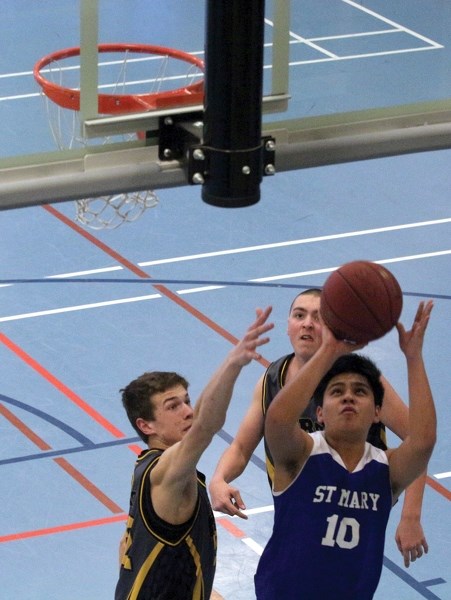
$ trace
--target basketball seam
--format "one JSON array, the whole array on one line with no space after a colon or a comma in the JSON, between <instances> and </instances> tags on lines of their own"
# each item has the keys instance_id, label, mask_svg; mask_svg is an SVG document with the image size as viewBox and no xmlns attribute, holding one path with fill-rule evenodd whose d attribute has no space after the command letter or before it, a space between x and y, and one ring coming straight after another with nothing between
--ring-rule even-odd
<instances>
[{"instance_id":1,"label":"basketball seam","mask_svg":"<svg viewBox=\"0 0 451 600\"><path fill-rule=\"evenodd\" d=\"M376 314L374 312L368 305L365 300L365 299L355 288L341 272L340 271L340 275L349 287L360 301L368 312L383 331L384 325L380 320Z\"/></svg>"}]
</instances>

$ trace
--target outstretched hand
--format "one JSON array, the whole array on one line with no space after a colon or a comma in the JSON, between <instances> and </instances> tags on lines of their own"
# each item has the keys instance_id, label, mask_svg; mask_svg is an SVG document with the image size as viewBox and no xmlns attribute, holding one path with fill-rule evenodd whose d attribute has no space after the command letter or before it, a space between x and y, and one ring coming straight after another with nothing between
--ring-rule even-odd
<instances>
[{"instance_id":1,"label":"outstretched hand","mask_svg":"<svg viewBox=\"0 0 451 600\"><path fill-rule=\"evenodd\" d=\"M272 311L272 307L268 307L264 309L256 309L257 318L250 326L247 330L245 335L238 343L232 351L233 360L240 366L246 366L252 359L261 360L261 355L256 351L259 347L269 342L269 337L261 337L275 326L273 323L267 323L267 320Z\"/></svg>"},{"instance_id":2,"label":"outstretched hand","mask_svg":"<svg viewBox=\"0 0 451 600\"><path fill-rule=\"evenodd\" d=\"M402 323L399 322L396 326L398 331L400 348L407 358L411 358L421 353L423 344L424 336L429 320L431 312L433 308L433 301L429 300L428 302L421 301L416 313L412 327L410 331L406 331Z\"/></svg>"}]
</instances>

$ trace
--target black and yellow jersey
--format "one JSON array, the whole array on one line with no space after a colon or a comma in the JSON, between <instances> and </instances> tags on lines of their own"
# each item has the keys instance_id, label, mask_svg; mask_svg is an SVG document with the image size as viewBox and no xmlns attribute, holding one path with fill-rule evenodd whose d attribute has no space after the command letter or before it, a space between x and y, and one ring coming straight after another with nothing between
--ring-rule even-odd
<instances>
[{"instance_id":1,"label":"black and yellow jersey","mask_svg":"<svg viewBox=\"0 0 451 600\"><path fill-rule=\"evenodd\" d=\"M164 521L155 513L151 500L151 492L150 473L157 463L163 451L150 449L142 452L137 460L133 477L127 528L126 547L122 560L115 596L115 600L209 600L212 591L216 562L217 541L215 520L207 494L204 475L197 471L198 487L198 500L192 517L185 523L178 525L173 525Z\"/></svg>"}]
</instances>

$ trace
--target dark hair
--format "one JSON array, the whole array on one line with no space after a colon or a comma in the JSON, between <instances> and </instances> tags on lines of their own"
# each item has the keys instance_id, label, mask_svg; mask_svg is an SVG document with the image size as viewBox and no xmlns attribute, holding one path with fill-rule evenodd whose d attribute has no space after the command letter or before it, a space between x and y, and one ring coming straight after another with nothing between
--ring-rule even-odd
<instances>
[{"instance_id":1,"label":"dark hair","mask_svg":"<svg viewBox=\"0 0 451 600\"><path fill-rule=\"evenodd\" d=\"M319 288L309 288L297 294L290 305L289 314L291 314L295 301L301 296L306 295L312 295L318 297L322 296L321 295L321 289Z\"/></svg>"},{"instance_id":2,"label":"dark hair","mask_svg":"<svg viewBox=\"0 0 451 600\"><path fill-rule=\"evenodd\" d=\"M126 387L120 390L122 394L122 403L126 411L129 421L142 440L147 444L147 436L139 428L136 424L136 420L140 418L151 421L154 420L154 407L152 401L152 396L165 391L178 385L182 385L186 389L188 389L188 381L182 376L174 372L147 372L129 383Z\"/></svg>"},{"instance_id":3,"label":"dark hair","mask_svg":"<svg viewBox=\"0 0 451 600\"><path fill-rule=\"evenodd\" d=\"M376 364L367 357L357 354L351 353L346 355L339 357L328 372L323 376L314 393L313 398L317 406L322 406L324 394L327 387L332 378L343 373L356 373L366 378L374 395L374 399L375 405L381 407L384 394L384 389L380 379L381 373Z\"/></svg>"}]
</instances>

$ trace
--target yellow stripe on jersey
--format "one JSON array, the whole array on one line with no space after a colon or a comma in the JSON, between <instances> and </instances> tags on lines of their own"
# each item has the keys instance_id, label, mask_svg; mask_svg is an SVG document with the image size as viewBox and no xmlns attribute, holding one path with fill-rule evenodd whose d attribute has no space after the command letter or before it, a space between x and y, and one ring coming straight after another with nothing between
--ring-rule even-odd
<instances>
[{"instance_id":1,"label":"yellow stripe on jersey","mask_svg":"<svg viewBox=\"0 0 451 600\"><path fill-rule=\"evenodd\" d=\"M140 592L142 586L152 566L162 549L164 549L164 544L158 542L141 567L136 577L127 599L128 600L136 600Z\"/></svg>"},{"instance_id":2,"label":"yellow stripe on jersey","mask_svg":"<svg viewBox=\"0 0 451 600\"><path fill-rule=\"evenodd\" d=\"M187 536L185 540L188 547L193 558L196 569L196 581L193 592L192 600L204 600L203 577L200 556L195 545L191 536Z\"/></svg>"}]
</instances>

